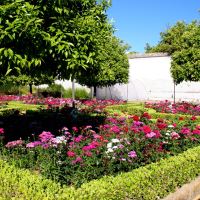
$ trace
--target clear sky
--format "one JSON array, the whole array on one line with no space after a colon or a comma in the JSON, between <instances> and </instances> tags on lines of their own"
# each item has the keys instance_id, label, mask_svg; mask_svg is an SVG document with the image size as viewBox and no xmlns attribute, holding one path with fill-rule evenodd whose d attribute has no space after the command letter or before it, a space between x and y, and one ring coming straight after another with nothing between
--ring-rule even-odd
<instances>
[{"instance_id":1,"label":"clear sky","mask_svg":"<svg viewBox=\"0 0 200 200\"><path fill-rule=\"evenodd\" d=\"M131 46L131 51L144 52L144 48L147 41L151 45L157 44L160 39L160 33L166 30L170 26L174 25L178 21L184 21L188 23L195 19L199 20L200 16L200 0L112 0L112 7L107 11L109 19L114 19L114 26L117 30L116 29L115 35Z\"/></svg>"}]
</instances>

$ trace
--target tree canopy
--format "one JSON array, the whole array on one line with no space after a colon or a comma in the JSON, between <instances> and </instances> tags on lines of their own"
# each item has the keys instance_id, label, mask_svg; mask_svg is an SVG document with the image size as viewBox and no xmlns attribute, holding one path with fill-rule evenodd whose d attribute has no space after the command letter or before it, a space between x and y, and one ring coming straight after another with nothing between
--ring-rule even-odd
<instances>
[{"instance_id":1,"label":"tree canopy","mask_svg":"<svg viewBox=\"0 0 200 200\"><path fill-rule=\"evenodd\" d=\"M148 46L147 52L165 52L169 53L172 57L171 68L171 73L174 80L176 84L177 84L183 81L200 81L200 21L194 21L191 23L187 24L184 22L178 22L173 26L169 28L166 32L161 33L161 40L157 46L151 47Z\"/></svg>"},{"instance_id":2,"label":"tree canopy","mask_svg":"<svg viewBox=\"0 0 200 200\"><path fill-rule=\"evenodd\" d=\"M127 48L128 50L128 45L126 45L120 40L114 36L113 35L109 35L103 38L102 38L101 42L99 45L99 50L97 54L96 53L96 58L95 62L92 67L89 68L89 70L81 72L80 76L76 76L76 80L81 84L90 87L94 86L95 87L111 86L117 83L127 83L128 81L129 66L128 62L128 58L126 54Z\"/></svg>"},{"instance_id":3,"label":"tree canopy","mask_svg":"<svg viewBox=\"0 0 200 200\"><path fill-rule=\"evenodd\" d=\"M104 38L111 35L116 42L116 47L119 48L119 43L113 35L113 28L108 21L106 11L111 1L103 0L99 1L93 0L57 0L53 1L49 0L5 0L0 2L0 74L5 80L5 76L14 77L18 77L17 82L31 82L35 83L39 81L44 83L55 78L60 79L70 79L79 78L90 72L95 71L99 66L102 70L106 67L105 60L102 58L103 46L105 46ZM116 72L115 79L120 81ZM109 75L110 79L113 79L113 75ZM118 59L113 57L113 62ZM109 50L115 52L115 48ZM101 67L100 61L104 62ZM109 42L107 38L105 42ZM123 49L121 52L124 53Z\"/></svg>"}]
</instances>

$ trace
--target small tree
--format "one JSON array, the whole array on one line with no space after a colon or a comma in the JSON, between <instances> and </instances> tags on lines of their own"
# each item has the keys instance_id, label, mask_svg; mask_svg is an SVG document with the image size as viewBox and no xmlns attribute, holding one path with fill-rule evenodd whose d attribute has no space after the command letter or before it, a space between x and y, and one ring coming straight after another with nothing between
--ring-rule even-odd
<instances>
[{"instance_id":1,"label":"small tree","mask_svg":"<svg viewBox=\"0 0 200 200\"><path fill-rule=\"evenodd\" d=\"M85 70L80 73L85 75L83 76L76 76L76 79L80 84L85 85L89 87L94 87L94 91L96 87L110 86L113 85L117 83L127 83L128 81L129 66L128 62L128 58L126 54L126 49L127 51L128 46L123 44L123 42L118 39L114 36L110 35L110 36L102 38L101 43L99 46L99 50L94 63L92 67L90 67L90 70Z\"/></svg>"},{"instance_id":2,"label":"small tree","mask_svg":"<svg viewBox=\"0 0 200 200\"><path fill-rule=\"evenodd\" d=\"M157 46L153 47L152 46L148 52L166 52L170 54L172 56L171 71L172 76L176 84L177 84L183 81L199 81L200 79L200 25L199 21L194 21L191 23L187 24L184 22L177 22L177 24L168 29L165 33L161 33L161 40Z\"/></svg>"},{"instance_id":3,"label":"small tree","mask_svg":"<svg viewBox=\"0 0 200 200\"><path fill-rule=\"evenodd\" d=\"M60 79L74 79L75 75L80 73L82 69L87 70L93 63L98 50L99 40L104 32L112 32L112 28L107 21L107 17L105 12L109 5L109 2L105 0L100 1L92 0L57 0L53 1L49 0L5 0L0 2L0 69L0 74L4 76L10 75L14 75L15 77L23 75L29 77L31 81L41 77L42 75Z\"/></svg>"}]
</instances>

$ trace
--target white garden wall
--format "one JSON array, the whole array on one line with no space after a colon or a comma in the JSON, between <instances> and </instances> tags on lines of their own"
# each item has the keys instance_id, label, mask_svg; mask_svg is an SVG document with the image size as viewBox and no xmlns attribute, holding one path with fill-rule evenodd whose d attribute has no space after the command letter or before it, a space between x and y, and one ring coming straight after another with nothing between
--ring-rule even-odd
<instances>
[{"instance_id":1,"label":"white garden wall","mask_svg":"<svg viewBox=\"0 0 200 200\"><path fill-rule=\"evenodd\" d=\"M129 73L129 83L122 85L117 84L111 87L107 88L97 88L97 98L104 99L108 99L110 98L127 100L131 101L136 100L163 100L165 99L172 100L174 95L174 88L173 79L171 78L170 71L171 60L170 56L160 53L162 54L149 54L137 55L139 54L129 56L129 66L130 64ZM183 82L175 87L176 95L175 94L176 100L184 100L188 101L191 100L195 101L200 99L200 82Z\"/></svg>"}]
</instances>

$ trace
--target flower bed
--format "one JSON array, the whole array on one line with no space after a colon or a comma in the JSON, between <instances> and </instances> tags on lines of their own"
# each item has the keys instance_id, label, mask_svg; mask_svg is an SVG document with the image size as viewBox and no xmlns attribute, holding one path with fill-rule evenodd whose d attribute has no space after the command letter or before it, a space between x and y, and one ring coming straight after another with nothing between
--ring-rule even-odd
<instances>
[{"instance_id":1,"label":"flower bed","mask_svg":"<svg viewBox=\"0 0 200 200\"><path fill-rule=\"evenodd\" d=\"M163 119L151 120L151 116L145 112L140 116L134 115L126 117L122 117L117 115L107 117L106 121L99 127L98 131L93 130L91 126L81 127L73 127L71 132L66 128L61 129L58 137L47 131L42 132L35 141L27 141L19 140L10 142L3 146L1 152L4 159L16 164L16 166L29 168L47 177L68 185L78 186L93 179L98 179L105 175L116 175L122 172L126 172L153 162L156 162L162 158L166 158L170 156L176 155L189 148L198 146L200 142L200 128L199 123L195 118L191 118L183 120L165 120Z\"/></svg>"},{"instance_id":2,"label":"flower bed","mask_svg":"<svg viewBox=\"0 0 200 200\"><path fill-rule=\"evenodd\" d=\"M94 180L81 186L80 188L76 189L73 187L66 187L47 179L39 175L34 174L28 170L19 169L12 165L10 165L4 161L0 160L0 193L2 199L33 199L38 200L42 199L67 200L74 200L78 199L83 200L93 199L98 200L103 200L107 199L111 200L120 199L118 200L131 199L139 200L138 199L148 200L153 199L160 199L166 196L171 192L172 192L178 187L192 180L200 174L200 147L196 147L176 156L133 170L128 173L123 173L115 177L110 176L106 176L98 180Z\"/></svg>"},{"instance_id":3,"label":"flower bed","mask_svg":"<svg viewBox=\"0 0 200 200\"><path fill-rule=\"evenodd\" d=\"M145 105L146 108L152 108L156 110L157 112L166 113L180 114L193 115L200 115L200 105L187 102L178 102L175 104L167 100L166 101L154 102L146 102Z\"/></svg>"}]
</instances>

